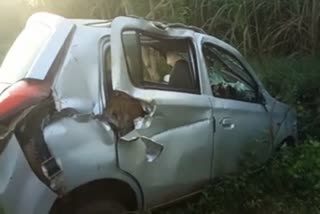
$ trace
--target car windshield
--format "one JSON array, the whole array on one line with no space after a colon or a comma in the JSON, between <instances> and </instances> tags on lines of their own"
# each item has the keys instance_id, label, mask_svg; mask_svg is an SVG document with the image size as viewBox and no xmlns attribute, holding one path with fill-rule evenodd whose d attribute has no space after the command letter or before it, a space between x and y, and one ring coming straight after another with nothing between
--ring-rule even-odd
<instances>
[{"instance_id":1,"label":"car windshield","mask_svg":"<svg viewBox=\"0 0 320 214\"><path fill-rule=\"evenodd\" d=\"M35 60L38 56L42 49L48 41L51 35L52 35L52 31L49 26L44 25L39 23L33 23L26 26L26 27L18 37L12 46L3 62L2 66L0 68L0 82L7 83L13 83L24 78L27 74L31 68Z\"/></svg>"}]
</instances>

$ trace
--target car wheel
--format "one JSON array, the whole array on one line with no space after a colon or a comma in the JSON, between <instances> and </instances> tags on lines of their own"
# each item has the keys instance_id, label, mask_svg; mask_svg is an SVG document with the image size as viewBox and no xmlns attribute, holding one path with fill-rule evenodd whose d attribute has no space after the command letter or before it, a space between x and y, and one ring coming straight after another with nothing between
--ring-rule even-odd
<instances>
[{"instance_id":1,"label":"car wheel","mask_svg":"<svg viewBox=\"0 0 320 214\"><path fill-rule=\"evenodd\" d=\"M95 200L87 203L83 205L78 207L74 213L77 214L123 214L127 213L127 211L128 211L124 205L119 202L108 199L102 199L98 200Z\"/></svg>"}]
</instances>

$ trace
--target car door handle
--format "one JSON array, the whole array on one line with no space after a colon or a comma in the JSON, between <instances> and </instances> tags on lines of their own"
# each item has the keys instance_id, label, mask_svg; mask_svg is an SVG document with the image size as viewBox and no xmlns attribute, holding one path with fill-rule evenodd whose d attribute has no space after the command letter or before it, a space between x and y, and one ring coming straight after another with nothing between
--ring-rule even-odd
<instances>
[{"instance_id":1,"label":"car door handle","mask_svg":"<svg viewBox=\"0 0 320 214\"><path fill-rule=\"evenodd\" d=\"M232 119L230 118L223 118L220 122L221 126L226 129L233 129L235 126L235 124L234 124Z\"/></svg>"}]
</instances>

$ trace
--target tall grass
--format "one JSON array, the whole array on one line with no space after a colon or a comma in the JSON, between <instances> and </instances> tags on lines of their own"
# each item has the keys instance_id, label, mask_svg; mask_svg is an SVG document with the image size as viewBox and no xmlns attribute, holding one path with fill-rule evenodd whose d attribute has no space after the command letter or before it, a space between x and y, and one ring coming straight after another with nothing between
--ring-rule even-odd
<instances>
[{"instance_id":1,"label":"tall grass","mask_svg":"<svg viewBox=\"0 0 320 214\"><path fill-rule=\"evenodd\" d=\"M145 16L152 18L168 21L176 21L198 26L203 28L209 33L226 40L242 50L245 55L260 55L273 54L291 56L310 54L316 54L320 49L320 0L196 0L130 0L72 0L66 1L44 0L28 0L32 2L35 9L44 9L62 14L66 16L79 17L110 18L123 14Z\"/></svg>"},{"instance_id":2,"label":"tall grass","mask_svg":"<svg viewBox=\"0 0 320 214\"><path fill-rule=\"evenodd\" d=\"M263 55L268 54L295 55L314 54L319 51L320 35L319 29L320 27L320 0L289 0L285 1L281 0L207 0L189 1L185 0L185 22L205 28L210 33L227 40L236 46L242 49L244 53L258 54Z\"/></svg>"}]
</instances>

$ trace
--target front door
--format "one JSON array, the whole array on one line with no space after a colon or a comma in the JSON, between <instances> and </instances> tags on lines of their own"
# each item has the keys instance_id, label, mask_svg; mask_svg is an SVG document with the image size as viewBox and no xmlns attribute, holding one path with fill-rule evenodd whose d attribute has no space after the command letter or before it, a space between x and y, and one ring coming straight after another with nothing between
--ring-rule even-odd
<instances>
[{"instance_id":1,"label":"front door","mask_svg":"<svg viewBox=\"0 0 320 214\"><path fill-rule=\"evenodd\" d=\"M112 23L111 47L112 61L112 78L113 90L130 96L138 100L148 103L149 109L148 114L136 120L133 129L123 133L122 139L128 138L133 139L138 136L151 140L163 146L163 151L157 159L149 161L146 155L146 147L140 138L129 142L120 141L117 146L119 167L135 177L142 187L146 204L148 208L164 203L196 190L210 179L213 133L212 109L209 99L201 95L201 90L198 75L198 69L196 65L198 60L192 32L178 29L171 30L153 22L135 18L121 17L115 19ZM169 52L173 57L169 59Z\"/></svg>"},{"instance_id":2,"label":"front door","mask_svg":"<svg viewBox=\"0 0 320 214\"><path fill-rule=\"evenodd\" d=\"M234 172L261 164L269 157L272 146L271 119L268 112L261 102L261 95L259 94L258 85L254 78L236 57L236 56L229 51L209 41L202 43L202 53L206 63L208 76L212 92L211 100L213 108L213 112L216 122L216 130L214 138L213 173L214 176L219 176Z\"/></svg>"}]
</instances>

